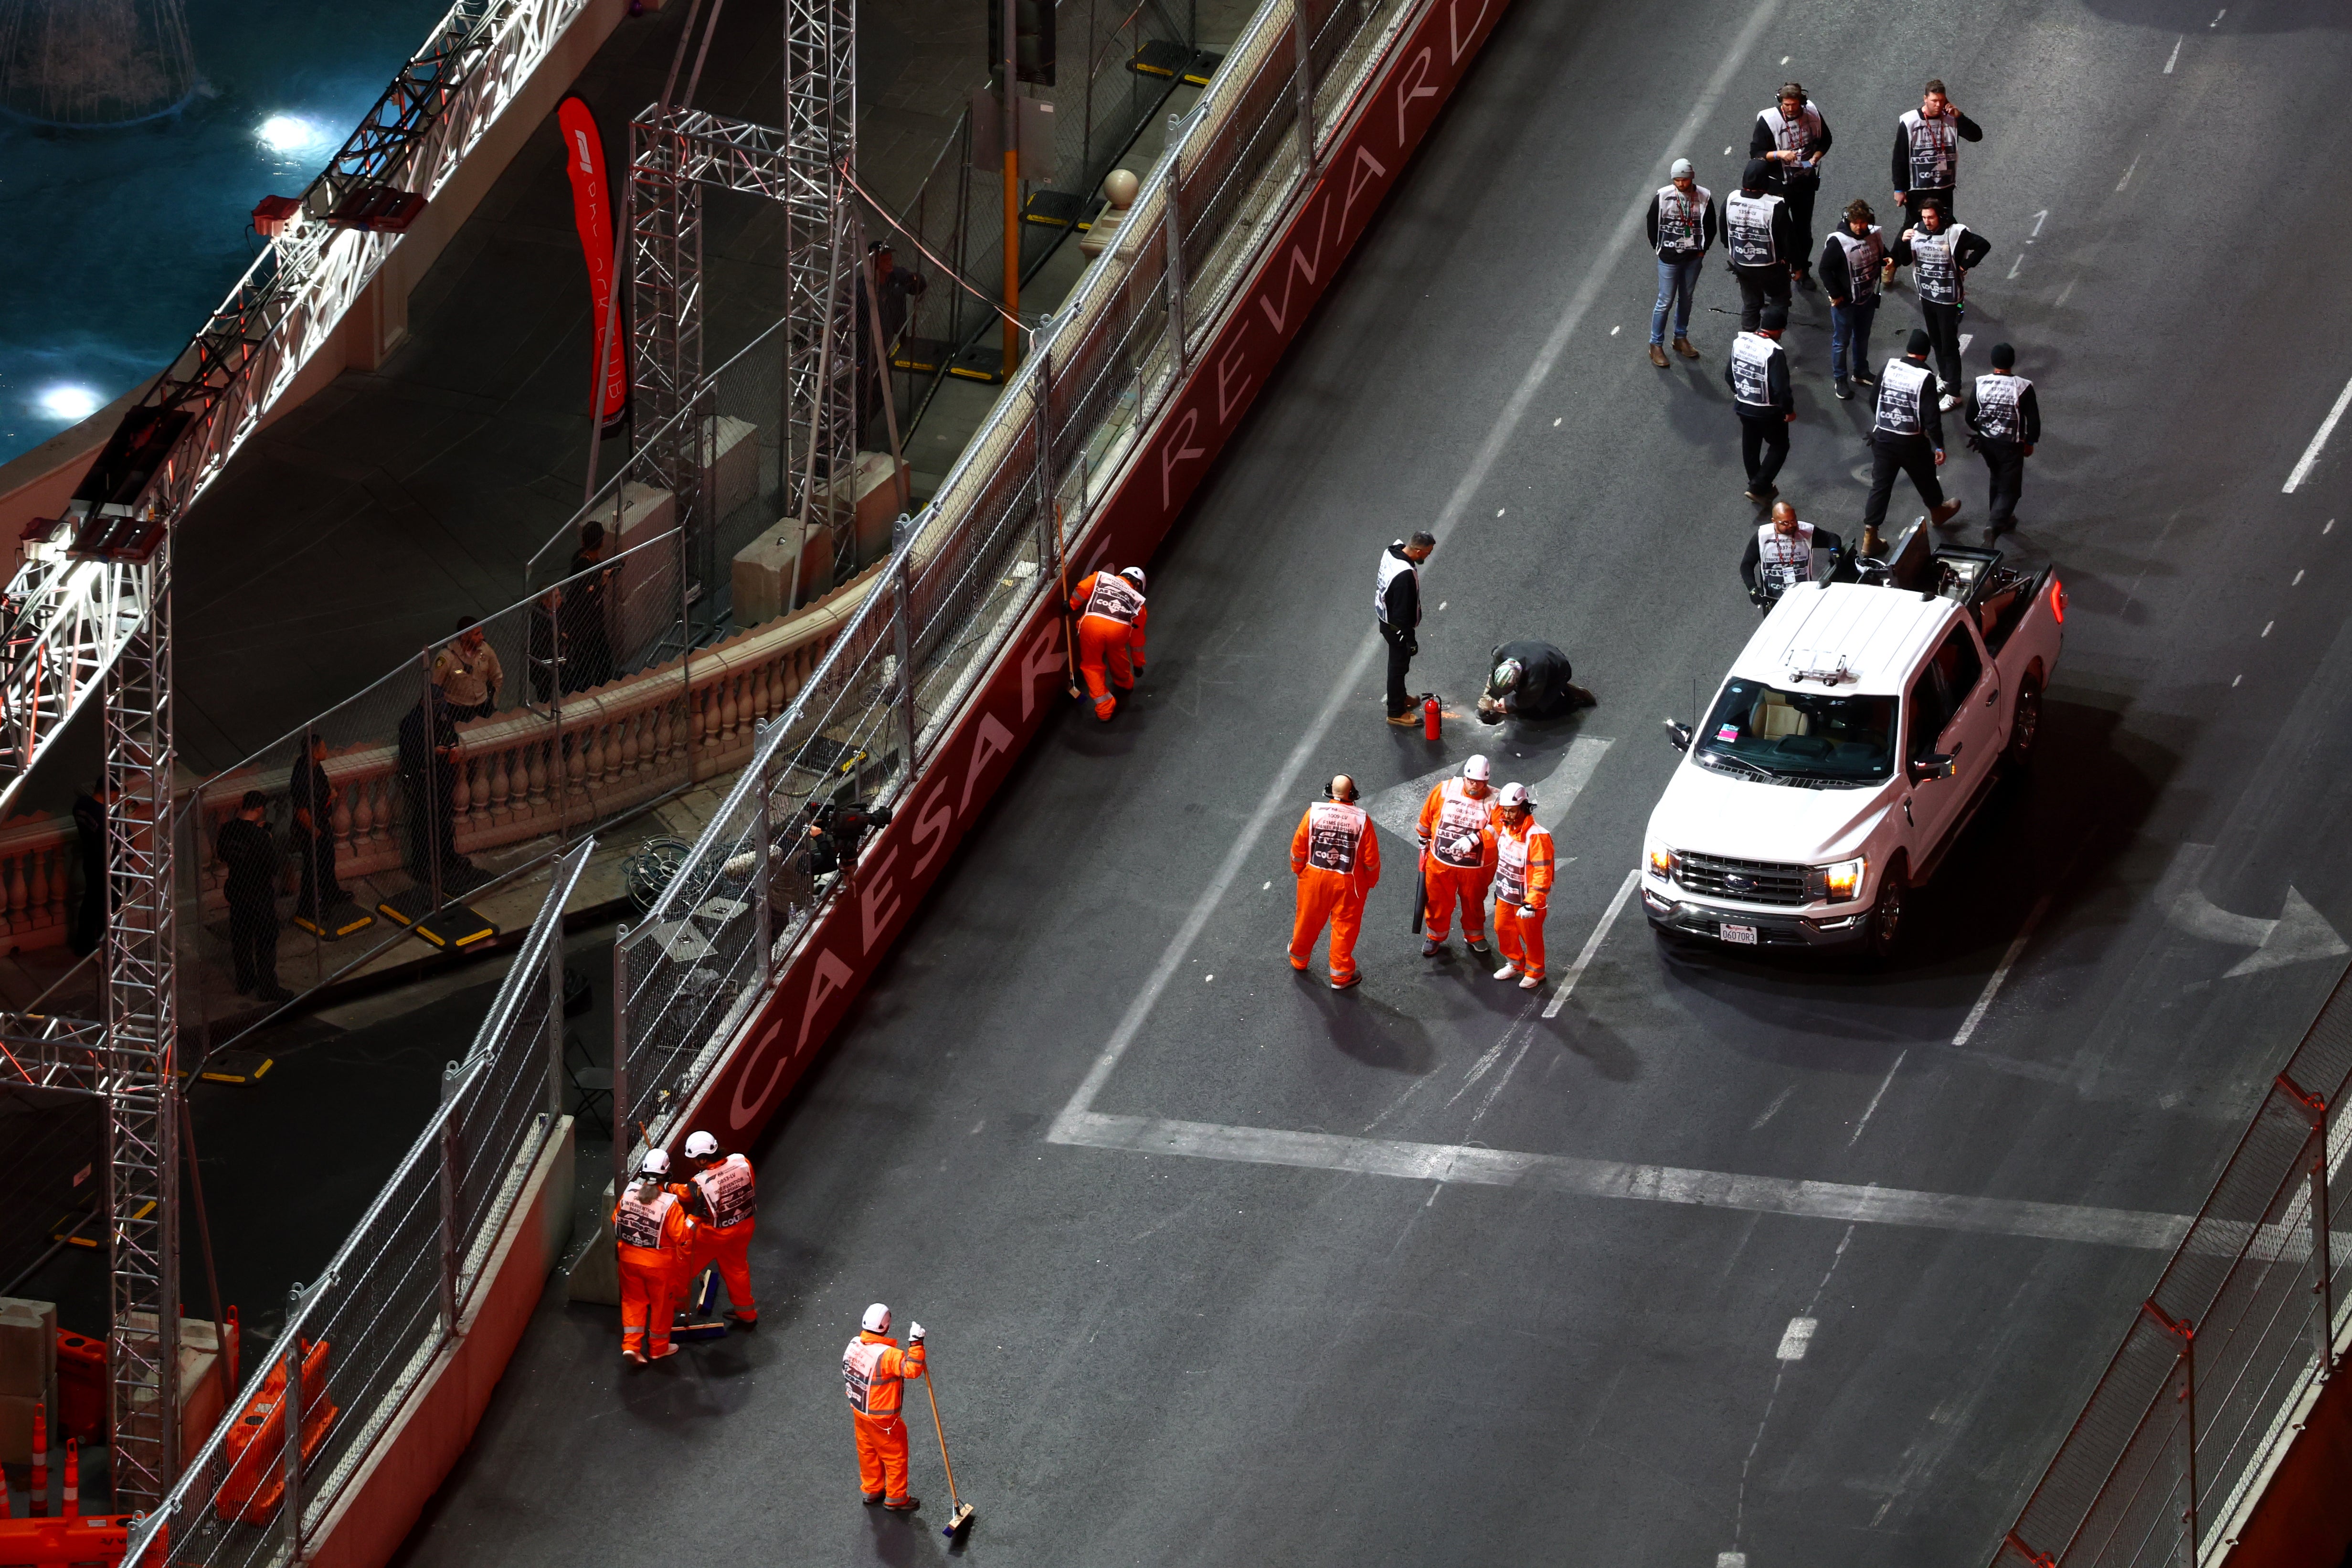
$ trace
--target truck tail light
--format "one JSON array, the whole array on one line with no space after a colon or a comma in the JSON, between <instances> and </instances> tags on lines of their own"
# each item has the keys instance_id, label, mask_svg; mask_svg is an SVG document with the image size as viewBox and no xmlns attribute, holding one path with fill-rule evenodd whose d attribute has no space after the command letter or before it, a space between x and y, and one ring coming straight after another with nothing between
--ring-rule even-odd
<instances>
[{"instance_id":1,"label":"truck tail light","mask_svg":"<svg viewBox=\"0 0 2352 1568\"><path fill-rule=\"evenodd\" d=\"M2051 602L2053 617L2057 623L2063 625L2065 617L2066 599L2063 583L2053 573L2052 579Z\"/></svg>"}]
</instances>

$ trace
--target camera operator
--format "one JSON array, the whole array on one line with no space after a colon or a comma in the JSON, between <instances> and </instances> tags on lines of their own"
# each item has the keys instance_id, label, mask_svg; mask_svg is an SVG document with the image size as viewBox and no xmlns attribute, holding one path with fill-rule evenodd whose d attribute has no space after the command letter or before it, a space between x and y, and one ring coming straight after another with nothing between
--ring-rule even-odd
<instances>
[{"instance_id":1,"label":"camera operator","mask_svg":"<svg viewBox=\"0 0 2352 1568\"><path fill-rule=\"evenodd\" d=\"M835 798L808 805L801 869L814 879L822 879L854 866L865 838L888 826L893 816L889 808Z\"/></svg>"}]
</instances>

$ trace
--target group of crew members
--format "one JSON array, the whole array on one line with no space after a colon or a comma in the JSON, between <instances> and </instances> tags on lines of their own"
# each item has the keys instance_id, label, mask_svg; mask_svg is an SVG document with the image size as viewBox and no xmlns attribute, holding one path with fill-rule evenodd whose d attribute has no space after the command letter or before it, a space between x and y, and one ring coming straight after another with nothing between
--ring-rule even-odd
<instances>
[{"instance_id":1,"label":"group of crew members","mask_svg":"<svg viewBox=\"0 0 2352 1568\"><path fill-rule=\"evenodd\" d=\"M1492 975L1533 991L1546 975L1543 924L1556 867L1551 834L1535 820L1536 802L1525 784L1510 783L1494 789L1489 759L1474 754L1456 776L1433 788L1419 816L1417 837L1423 883L1423 956L1437 957L1448 942L1457 907L1468 952L1483 962L1497 956L1486 939L1486 903L1491 889L1499 964ZM1335 775L1301 818L1291 843L1292 871L1297 882L1293 931L1287 955L1294 971L1309 970L1316 943L1327 928L1329 984L1343 991L1362 983L1354 954L1367 899L1381 878L1378 836L1350 774Z\"/></svg>"},{"instance_id":2,"label":"group of crew members","mask_svg":"<svg viewBox=\"0 0 2352 1568\"><path fill-rule=\"evenodd\" d=\"M610 1217L618 1251L622 1311L622 1354L639 1365L676 1354L672 1333L676 1310L703 1269L715 1268L730 1303L725 1320L737 1329L754 1329L760 1317L750 1279L748 1251L756 1226L756 1182L749 1160L740 1153L722 1153L713 1134L699 1131L690 1133L684 1147L684 1167L677 1173L666 1149L648 1150L638 1168L638 1178L623 1188Z\"/></svg>"}]
</instances>

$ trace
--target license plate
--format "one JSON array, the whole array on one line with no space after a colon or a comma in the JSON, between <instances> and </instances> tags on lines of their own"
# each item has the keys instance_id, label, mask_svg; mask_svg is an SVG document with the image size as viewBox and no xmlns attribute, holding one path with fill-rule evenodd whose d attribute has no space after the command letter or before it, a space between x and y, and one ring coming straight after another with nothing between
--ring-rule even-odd
<instances>
[{"instance_id":1,"label":"license plate","mask_svg":"<svg viewBox=\"0 0 2352 1568\"><path fill-rule=\"evenodd\" d=\"M1735 944L1754 945L1758 943L1758 929L1751 925L1724 923L1718 925L1718 936L1724 942Z\"/></svg>"}]
</instances>

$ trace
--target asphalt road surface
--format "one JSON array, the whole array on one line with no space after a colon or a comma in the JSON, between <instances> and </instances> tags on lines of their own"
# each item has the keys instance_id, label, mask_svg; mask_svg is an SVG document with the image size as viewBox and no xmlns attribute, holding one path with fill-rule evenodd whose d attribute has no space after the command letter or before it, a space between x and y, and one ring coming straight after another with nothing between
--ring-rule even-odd
<instances>
[{"instance_id":1,"label":"asphalt road surface","mask_svg":"<svg viewBox=\"0 0 2352 1568\"><path fill-rule=\"evenodd\" d=\"M1153 658L1143 697L1105 729L1075 709L1047 732L855 1018L760 1149L761 1329L625 1375L609 1310L545 1308L468 1455L405 1549L408 1564L934 1561L947 1496L918 1389L918 1522L860 1509L836 1361L868 1300L925 1321L979 1560L1075 1564L1237 1563L1979 1563L1989 1557L2269 1080L2342 965L2352 879L2342 766L2352 711L2352 639L2341 631L2352 527L2334 528L2352 429L2282 492L2343 387L2352 260L2340 206L2352 16L2320 0L1889 7L1849 0L1670 0L1638 7L1521 0L1153 572ZM2046 428L2009 550L2059 563L2072 603L2035 775L2003 795L1913 907L1908 956L1887 971L1662 949L1618 896L1674 756L1659 730L1716 681L1754 624L1734 569L1749 527L1722 368L1732 323L1703 313L1696 365L1649 366L1641 205L1679 153L1720 196L1735 186L1752 118L1790 75L1810 86L1837 134L1821 206L1886 198L1891 123L1934 73L1988 133L1963 152L1958 212L1994 244L1971 282L1969 374L2004 337L2040 387ZM1563 862L1549 929L1556 979L1537 1002L1409 936L1410 858L1394 837L1349 995L1287 970L1287 835L1323 775L1347 767L1375 795L1484 750L1542 791ZM1532 635L1563 645L1601 706L1562 726L1421 737L1382 726L1368 613L1376 550L1417 525L1439 532L1416 679L1465 707L1491 644ZM1857 527L1869 405L1831 399L1823 299L1801 293L1790 332L1801 415L1782 489L1812 521ZM1955 437L1948 469L1980 527L1985 476ZM1914 313L1907 289L1882 310L1875 357L1895 352ZM1737 305L1718 264L1701 305Z\"/></svg>"}]
</instances>

